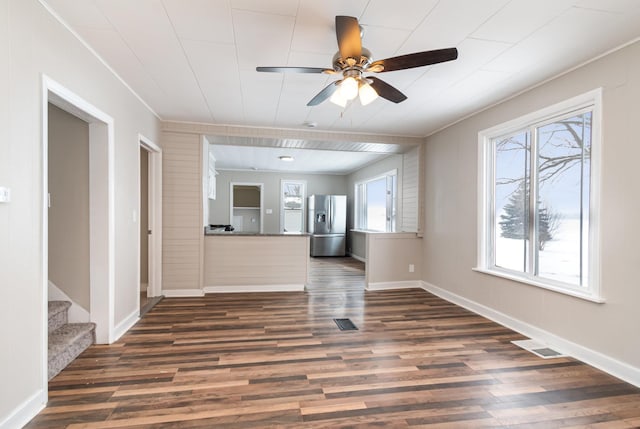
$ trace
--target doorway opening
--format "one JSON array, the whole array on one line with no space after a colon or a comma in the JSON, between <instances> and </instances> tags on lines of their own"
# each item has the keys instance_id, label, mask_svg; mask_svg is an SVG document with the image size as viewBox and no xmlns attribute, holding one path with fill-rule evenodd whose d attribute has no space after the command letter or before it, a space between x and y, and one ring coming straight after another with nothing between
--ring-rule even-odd
<instances>
[{"instance_id":1,"label":"doorway opening","mask_svg":"<svg viewBox=\"0 0 640 429\"><path fill-rule=\"evenodd\" d=\"M160 148L148 139L140 135L139 139L140 143L139 153L140 157L139 198L140 227L139 232L139 299L140 317L146 313L162 299L162 275L161 271L162 253L162 195L162 153Z\"/></svg>"},{"instance_id":2,"label":"doorway opening","mask_svg":"<svg viewBox=\"0 0 640 429\"><path fill-rule=\"evenodd\" d=\"M263 217L263 183L230 182L230 223L236 232L263 233L264 222Z\"/></svg>"},{"instance_id":3,"label":"doorway opening","mask_svg":"<svg viewBox=\"0 0 640 429\"><path fill-rule=\"evenodd\" d=\"M62 255L50 255L50 243L55 246L59 244L62 231L49 231L49 207L50 195L49 172L49 111L58 118L63 117L84 130L79 133L85 133L84 146L76 155L84 158L76 173L84 176L82 187L84 197L78 201L73 200L73 190L64 185L58 187L59 202L63 205L76 204L76 209L83 212L80 225L58 223L55 227L72 228L74 235L79 237L76 252L86 252L78 268L77 283L88 282L88 290L72 292L82 304L89 320L95 324L95 343L108 344L114 342L114 252L115 232L114 199L114 130L112 118L50 78L43 76L42 85L42 214L42 247L41 252L43 300L43 345L41 353L43 387L48 385L48 316L49 284L50 274L61 268L57 266L50 270L50 257L58 258ZM77 246L68 242L63 245L69 248ZM67 265L75 263L67 261Z\"/></svg>"}]
</instances>

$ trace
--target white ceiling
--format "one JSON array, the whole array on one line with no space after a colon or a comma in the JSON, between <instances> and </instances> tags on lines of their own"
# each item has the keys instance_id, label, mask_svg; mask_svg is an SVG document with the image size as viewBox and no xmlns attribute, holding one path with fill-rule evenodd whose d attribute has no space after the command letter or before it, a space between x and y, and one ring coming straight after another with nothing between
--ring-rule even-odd
<instances>
[{"instance_id":1,"label":"white ceiling","mask_svg":"<svg viewBox=\"0 0 640 429\"><path fill-rule=\"evenodd\" d=\"M72 29L94 49L163 120L307 130L303 123L316 122L317 130L422 137L477 111L640 36L640 0L348 0L45 0ZM364 29L363 45L372 51L375 60L418 51L452 47L459 48L458 61L410 70L382 73L377 76L398 88L410 98L398 105L380 98L364 108L356 101L344 109L327 102L310 109L305 103L337 77L324 75L257 73L255 66L292 66L331 67L331 59L337 48L334 24L335 15L357 16ZM383 157L407 149L397 145L256 139L224 137L215 148L218 168L271 170L344 174ZM283 163L276 159L285 150L296 158L295 163ZM355 151L337 153L326 150L301 150L305 147Z\"/></svg>"},{"instance_id":2,"label":"white ceiling","mask_svg":"<svg viewBox=\"0 0 640 429\"><path fill-rule=\"evenodd\" d=\"M162 119L222 124L301 129L305 121L317 122L317 130L423 137L473 112L516 93L640 36L640 0L327 0L44 0L105 60ZM408 100L397 105L380 98L365 108L356 101L344 110L328 102L312 108L305 104L336 76L307 74L256 73L255 66L296 66L331 67L331 58L337 49L334 25L334 15L356 16L364 28L363 45L372 51L374 59L439 48L458 47L459 60L424 68L378 74L383 79L407 94Z\"/></svg>"},{"instance_id":3,"label":"white ceiling","mask_svg":"<svg viewBox=\"0 0 640 429\"><path fill-rule=\"evenodd\" d=\"M348 174L366 165L382 159L391 155L387 154L362 152L340 152L325 150L303 149L291 149L264 147L236 146L224 145L212 145L212 151L216 160L216 170L242 170L269 171L327 174ZM291 162L280 161L279 156L291 156L295 159Z\"/></svg>"}]
</instances>

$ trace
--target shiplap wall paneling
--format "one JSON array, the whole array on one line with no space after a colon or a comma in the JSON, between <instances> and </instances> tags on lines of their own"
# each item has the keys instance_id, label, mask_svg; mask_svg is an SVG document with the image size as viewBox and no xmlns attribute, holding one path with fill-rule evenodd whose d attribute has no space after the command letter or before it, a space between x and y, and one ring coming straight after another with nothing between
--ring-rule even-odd
<instances>
[{"instance_id":1,"label":"shiplap wall paneling","mask_svg":"<svg viewBox=\"0 0 640 429\"><path fill-rule=\"evenodd\" d=\"M307 282L309 250L308 237L304 236L230 236L205 236L205 267L204 280L205 286L219 286L278 285L303 285Z\"/></svg>"},{"instance_id":2,"label":"shiplap wall paneling","mask_svg":"<svg viewBox=\"0 0 640 429\"><path fill-rule=\"evenodd\" d=\"M201 179L201 152L199 135L171 133L164 132L162 136L163 142L163 281L163 290L201 289L201 260L203 231L201 226L202 210Z\"/></svg>"},{"instance_id":3,"label":"shiplap wall paneling","mask_svg":"<svg viewBox=\"0 0 640 429\"><path fill-rule=\"evenodd\" d=\"M402 190L402 195L399 197L402 204L402 231L411 232L418 232L418 216L419 174L419 151L417 147L403 154L403 162L402 179L403 183Z\"/></svg>"}]
</instances>

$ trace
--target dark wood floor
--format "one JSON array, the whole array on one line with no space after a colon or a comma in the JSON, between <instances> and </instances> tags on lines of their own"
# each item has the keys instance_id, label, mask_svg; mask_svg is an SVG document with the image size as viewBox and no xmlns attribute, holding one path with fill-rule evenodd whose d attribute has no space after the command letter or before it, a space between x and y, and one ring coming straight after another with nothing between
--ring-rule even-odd
<instances>
[{"instance_id":1,"label":"dark wood floor","mask_svg":"<svg viewBox=\"0 0 640 429\"><path fill-rule=\"evenodd\" d=\"M26 427L31 428L263 428L342 428L495 427L558 428L563 427L623 428L640 427L640 390L570 358L541 359L509 343L521 335L420 290L365 292L362 265L349 259L314 259L309 292L207 295L203 298L168 298L160 302L129 332L112 346L93 346L50 382L49 405ZM339 331L332 319L348 317L359 327L359 331Z\"/></svg>"}]
</instances>

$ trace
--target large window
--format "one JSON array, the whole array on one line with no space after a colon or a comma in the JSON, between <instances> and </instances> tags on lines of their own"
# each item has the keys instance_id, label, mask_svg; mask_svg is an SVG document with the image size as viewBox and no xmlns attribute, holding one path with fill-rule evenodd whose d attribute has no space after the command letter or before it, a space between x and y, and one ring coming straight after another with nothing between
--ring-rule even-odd
<instances>
[{"instance_id":1,"label":"large window","mask_svg":"<svg viewBox=\"0 0 640 429\"><path fill-rule=\"evenodd\" d=\"M373 231L388 232L394 232L396 227L396 206L397 170L393 170L383 175L361 182L355 184L355 225L357 229Z\"/></svg>"},{"instance_id":2,"label":"large window","mask_svg":"<svg viewBox=\"0 0 640 429\"><path fill-rule=\"evenodd\" d=\"M593 92L521 119L480 133L483 164L481 174L483 205L481 227L480 269L544 287L599 301L597 270L597 238L594 212L597 208L597 131L599 127L599 92Z\"/></svg>"}]
</instances>

